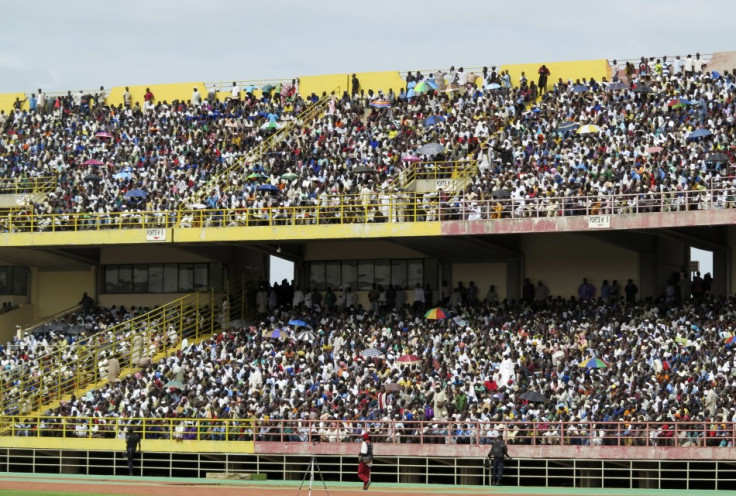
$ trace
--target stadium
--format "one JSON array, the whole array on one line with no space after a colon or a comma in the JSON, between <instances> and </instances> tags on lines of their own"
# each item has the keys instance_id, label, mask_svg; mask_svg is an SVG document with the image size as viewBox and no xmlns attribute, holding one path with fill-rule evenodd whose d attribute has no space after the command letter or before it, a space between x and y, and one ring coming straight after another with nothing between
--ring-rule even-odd
<instances>
[{"instance_id":1,"label":"stadium","mask_svg":"<svg viewBox=\"0 0 736 496\"><path fill-rule=\"evenodd\" d=\"M375 447L370 489L446 494L489 490L489 467L484 464L492 441L501 436L511 453L498 494L532 494L538 487L578 494L660 494L651 490L736 489L735 328L736 170L734 166L736 51L709 54L293 77L288 79L184 83L0 95L0 227L1 357L0 392L0 463L3 487L21 489L32 478L57 487L65 481L119 482L114 491L133 495L131 476L152 481L229 481L237 491L262 490L275 481L291 492L317 473L335 493L361 490L355 471L361 436L369 432ZM124 445L131 431L141 435L140 452L130 473ZM293 279L272 283L274 257L293 263ZM702 272L693 250L706 253L710 269Z\"/></svg>"}]
</instances>

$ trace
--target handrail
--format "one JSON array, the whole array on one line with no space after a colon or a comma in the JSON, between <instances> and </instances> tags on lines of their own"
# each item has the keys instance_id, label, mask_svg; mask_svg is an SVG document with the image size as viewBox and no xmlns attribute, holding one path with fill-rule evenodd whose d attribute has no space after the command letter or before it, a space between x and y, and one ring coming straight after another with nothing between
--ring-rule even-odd
<instances>
[{"instance_id":1,"label":"handrail","mask_svg":"<svg viewBox=\"0 0 736 496\"><path fill-rule=\"evenodd\" d=\"M289 121L281 128L272 134L266 139L250 150L247 155L240 158L228 168L209 180L207 184L192 194L187 201L190 206L200 202L218 186L227 183L227 178L235 172L241 170L244 165L260 161L264 155L270 151L272 147L282 141L284 137L288 135L293 128L315 118L326 106L328 102L333 96L339 92L339 87L334 89L332 94L327 94L322 97L316 102L306 107L304 111Z\"/></svg>"},{"instance_id":2,"label":"handrail","mask_svg":"<svg viewBox=\"0 0 736 496\"><path fill-rule=\"evenodd\" d=\"M197 339L201 336L214 332L217 318L213 290L191 294L101 331L75 343L57 342L49 353L10 369L0 371L0 412L8 414L25 414L62 399L64 395L79 391L83 387L100 383L108 375L107 363L102 360L116 356L122 368L138 366L141 360L150 359L161 353L166 353L180 345L184 339Z\"/></svg>"},{"instance_id":3,"label":"handrail","mask_svg":"<svg viewBox=\"0 0 736 496\"><path fill-rule=\"evenodd\" d=\"M310 443L315 442L355 445L365 431L370 433L372 442L380 444L439 444L477 446L490 444L493 439L501 434L509 445L530 446L635 447L684 447L703 448L736 446L736 422L697 420L669 422L629 421L476 421L466 420L394 421L338 419L311 420L191 418L173 417L148 418L91 416L60 416L23 415L19 416L0 416L0 431L10 436L31 437L98 438L120 438L130 430L138 431L144 440L239 441L254 441L258 443ZM158 387L155 391L164 392L170 388Z\"/></svg>"},{"instance_id":4,"label":"handrail","mask_svg":"<svg viewBox=\"0 0 736 496\"><path fill-rule=\"evenodd\" d=\"M0 194L24 194L45 193L52 192L56 187L58 180L56 176L40 176L38 177L1 178L0 179Z\"/></svg>"},{"instance_id":5,"label":"handrail","mask_svg":"<svg viewBox=\"0 0 736 496\"><path fill-rule=\"evenodd\" d=\"M405 189L410 187L416 180L427 179L452 179L452 184L444 190L454 191L463 188L456 188L452 185L457 184L457 180L468 176L470 172L477 172L477 161L469 159L464 160L435 162L419 162L414 165L408 166L404 175L402 174L401 187Z\"/></svg>"},{"instance_id":6,"label":"handrail","mask_svg":"<svg viewBox=\"0 0 736 496\"><path fill-rule=\"evenodd\" d=\"M48 214L26 213L13 213L0 218L0 233L85 232L103 230L166 228L208 228L288 225L343 224L390 222L414 222L444 220L495 220L506 219L603 215L616 216L642 213L729 209L736 207L736 189L732 187L694 190L615 194L557 196L526 198L507 198L477 199L453 197L442 200L437 196L419 194L412 192L394 193L374 192L369 195L329 195L315 198L309 204L296 206L250 207L235 209L184 209L177 211L139 211Z\"/></svg>"}]
</instances>

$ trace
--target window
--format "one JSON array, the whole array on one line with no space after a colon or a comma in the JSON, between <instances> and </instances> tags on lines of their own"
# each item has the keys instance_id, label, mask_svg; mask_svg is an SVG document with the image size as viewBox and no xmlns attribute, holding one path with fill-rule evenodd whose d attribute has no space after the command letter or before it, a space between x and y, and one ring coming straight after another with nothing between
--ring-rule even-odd
<instances>
[{"instance_id":1,"label":"window","mask_svg":"<svg viewBox=\"0 0 736 496\"><path fill-rule=\"evenodd\" d=\"M13 267L12 270L13 274L12 279L12 283L11 294L16 295L26 295L28 292L28 286L29 270L24 267Z\"/></svg>"},{"instance_id":2,"label":"window","mask_svg":"<svg viewBox=\"0 0 736 496\"><path fill-rule=\"evenodd\" d=\"M358 275L357 290L368 290L372 289L373 280L374 264L372 260L364 261L362 260L358 262Z\"/></svg>"},{"instance_id":3,"label":"window","mask_svg":"<svg viewBox=\"0 0 736 496\"><path fill-rule=\"evenodd\" d=\"M391 269L391 283L397 288L401 288L406 289L407 285L407 260L392 260Z\"/></svg>"},{"instance_id":4,"label":"window","mask_svg":"<svg viewBox=\"0 0 736 496\"><path fill-rule=\"evenodd\" d=\"M185 264L147 264L125 265L109 265L103 267L103 278L102 285L104 293L117 294L176 293L183 292L188 293L210 287L214 287L218 292L222 290L223 265L219 263L207 263ZM27 288L27 271L19 272L14 283L20 289ZM0 286L2 283L3 272L0 266Z\"/></svg>"},{"instance_id":5,"label":"window","mask_svg":"<svg viewBox=\"0 0 736 496\"><path fill-rule=\"evenodd\" d=\"M317 290L325 290L325 264L318 262L316 263L312 263L310 267L310 287Z\"/></svg>"},{"instance_id":6,"label":"window","mask_svg":"<svg viewBox=\"0 0 736 496\"><path fill-rule=\"evenodd\" d=\"M309 271L310 285L313 289L326 290L328 286L333 289L350 287L354 290L369 291L374 283L385 288L392 284L400 288L414 288L417 282L423 285L429 283L432 289L437 289L437 278L438 264L436 260L426 259L401 259L387 260L351 260L320 262L309 263Z\"/></svg>"},{"instance_id":7,"label":"window","mask_svg":"<svg viewBox=\"0 0 736 496\"><path fill-rule=\"evenodd\" d=\"M330 288L334 290L341 286L341 262L329 262L324 264L325 266L325 281L324 285L323 290Z\"/></svg>"}]
</instances>

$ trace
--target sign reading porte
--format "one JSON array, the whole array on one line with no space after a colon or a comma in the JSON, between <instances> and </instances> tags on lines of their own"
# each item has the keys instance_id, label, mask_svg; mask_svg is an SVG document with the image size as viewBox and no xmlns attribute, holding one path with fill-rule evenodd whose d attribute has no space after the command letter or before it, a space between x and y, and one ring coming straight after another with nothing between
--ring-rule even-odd
<instances>
[{"instance_id":1,"label":"sign reading porte","mask_svg":"<svg viewBox=\"0 0 736 496\"><path fill-rule=\"evenodd\" d=\"M146 234L146 241L151 242L161 242L166 241L166 229L162 228L158 228L156 229L147 229Z\"/></svg>"},{"instance_id":2,"label":"sign reading porte","mask_svg":"<svg viewBox=\"0 0 736 496\"><path fill-rule=\"evenodd\" d=\"M601 229L610 228L610 216L606 215L593 215L588 217L588 227L592 229Z\"/></svg>"}]
</instances>

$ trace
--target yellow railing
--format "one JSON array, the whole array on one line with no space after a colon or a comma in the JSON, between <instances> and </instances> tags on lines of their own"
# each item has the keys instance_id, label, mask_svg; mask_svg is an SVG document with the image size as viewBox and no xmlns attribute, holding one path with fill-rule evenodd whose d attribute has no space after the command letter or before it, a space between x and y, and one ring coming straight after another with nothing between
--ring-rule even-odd
<instances>
[{"instance_id":1,"label":"yellow railing","mask_svg":"<svg viewBox=\"0 0 736 496\"><path fill-rule=\"evenodd\" d=\"M143 439L192 440L253 441L256 430L256 421L252 419L215 419L178 417L174 418L101 417L24 415L16 416L0 416L0 432L10 436L27 437L57 437L78 439L97 438L122 439L130 429L140 434ZM169 387L162 389L168 391Z\"/></svg>"},{"instance_id":2,"label":"yellow railing","mask_svg":"<svg viewBox=\"0 0 736 496\"><path fill-rule=\"evenodd\" d=\"M327 105L331 98L338 98L339 88L335 88L332 93L324 96L316 102L310 105L301 113L249 151L247 155L241 158L229 167L211 179L208 183L189 198L188 204L193 205L204 200L217 186L222 186L227 190L233 179L242 177L244 166L261 161L264 155L270 151L288 135L292 129L318 118Z\"/></svg>"},{"instance_id":3,"label":"yellow railing","mask_svg":"<svg viewBox=\"0 0 736 496\"><path fill-rule=\"evenodd\" d=\"M120 364L121 370L127 367L137 367L140 363L177 349L185 338L191 341L214 332L219 315L214 303L214 292L211 290L188 295L103 331L99 332L70 346L64 341L56 341L51 352L9 370L0 371L0 411L5 414L26 414L61 400L63 396L107 380L108 372L107 360L116 357Z\"/></svg>"},{"instance_id":4,"label":"yellow railing","mask_svg":"<svg viewBox=\"0 0 736 496\"><path fill-rule=\"evenodd\" d=\"M23 194L46 193L52 192L56 188L57 182L57 178L52 176L45 176L43 177L6 178L0 178L0 194L14 194L18 195Z\"/></svg>"}]
</instances>

